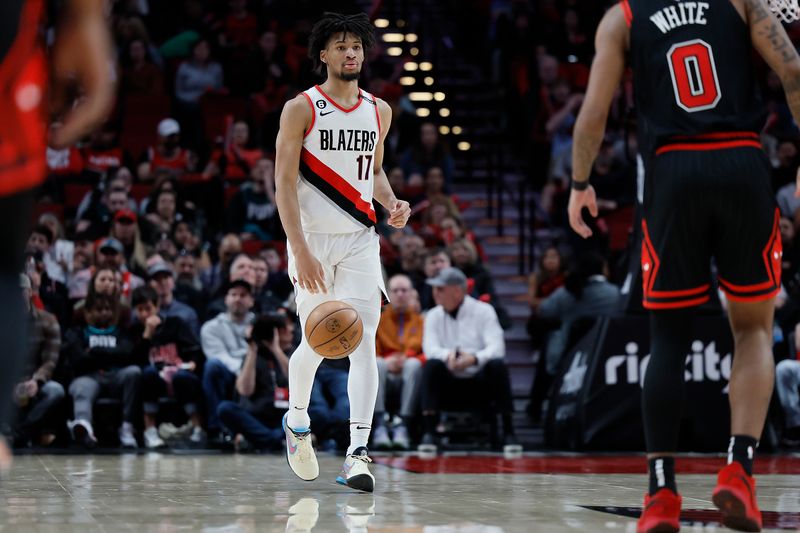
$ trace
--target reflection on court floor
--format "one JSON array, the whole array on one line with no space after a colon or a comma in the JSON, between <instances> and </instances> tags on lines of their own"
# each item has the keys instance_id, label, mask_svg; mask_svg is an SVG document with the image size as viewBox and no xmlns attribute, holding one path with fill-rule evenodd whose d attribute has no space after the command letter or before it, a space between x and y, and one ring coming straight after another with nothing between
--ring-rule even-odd
<instances>
[{"instance_id":1,"label":"reflection on court floor","mask_svg":"<svg viewBox=\"0 0 800 533\"><path fill-rule=\"evenodd\" d=\"M528 454L512 461L496 455L451 456L432 458L377 456L374 470L377 481L376 494L357 493L334 483L342 463L339 457L320 455L321 478L307 483L294 478L281 455L134 455L30 456L18 457L12 473L0 481L0 523L5 531L108 531L301 532L371 532L478 533L608 531L634 532L646 481L641 457ZM800 456L763 457L759 464L758 489L767 531L795 531L800 529ZM679 487L684 497L683 531L725 531L710 500L716 472L723 458L706 456L679 458Z\"/></svg>"}]
</instances>

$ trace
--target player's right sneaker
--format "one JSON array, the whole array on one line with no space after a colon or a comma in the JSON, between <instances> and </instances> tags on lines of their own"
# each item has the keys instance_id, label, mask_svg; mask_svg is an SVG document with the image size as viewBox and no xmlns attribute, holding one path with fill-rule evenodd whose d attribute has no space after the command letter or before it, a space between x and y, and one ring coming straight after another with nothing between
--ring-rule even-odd
<instances>
[{"instance_id":1,"label":"player's right sneaker","mask_svg":"<svg viewBox=\"0 0 800 533\"><path fill-rule=\"evenodd\" d=\"M717 485L712 494L712 500L716 507L722 511L723 519L723 524L729 528L739 531L758 532L762 527L762 516L757 504L754 478L748 475L739 462L732 462L719 472Z\"/></svg>"},{"instance_id":2,"label":"player's right sneaker","mask_svg":"<svg viewBox=\"0 0 800 533\"><path fill-rule=\"evenodd\" d=\"M299 428L296 430L289 427L287 423L288 412L283 418L282 423L286 438L286 446L287 460L292 470L297 476L306 481L312 481L319 476L319 468L316 456L311 441L311 433L309 428Z\"/></svg>"},{"instance_id":3,"label":"player's right sneaker","mask_svg":"<svg viewBox=\"0 0 800 533\"><path fill-rule=\"evenodd\" d=\"M370 471L368 465L372 460L369 456L368 448L362 446L358 448L351 454L346 456L341 474L336 478L337 484L344 485L359 490L370 493L374 491L375 478Z\"/></svg>"},{"instance_id":4,"label":"player's right sneaker","mask_svg":"<svg viewBox=\"0 0 800 533\"><path fill-rule=\"evenodd\" d=\"M646 493L642 513L637 524L637 533L677 533L680 529L679 519L681 510L681 496L666 488L662 488L652 496Z\"/></svg>"}]
</instances>

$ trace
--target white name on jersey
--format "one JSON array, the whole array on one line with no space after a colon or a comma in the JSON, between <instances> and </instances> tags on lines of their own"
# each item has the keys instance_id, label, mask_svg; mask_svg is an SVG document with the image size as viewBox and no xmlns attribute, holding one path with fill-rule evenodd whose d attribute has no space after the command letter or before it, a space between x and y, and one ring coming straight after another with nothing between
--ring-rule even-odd
<instances>
[{"instance_id":1,"label":"white name on jersey","mask_svg":"<svg viewBox=\"0 0 800 533\"><path fill-rule=\"evenodd\" d=\"M662 9L653 14L650 19L658 28L661 32L665 34L674 29L686 25L692 24L707 25L707 20L705 17L705 12L709 7L708 2L680 2L675 6L669 6Z\"/></svg>"},{"instance_id":2,"label":"white name on jersey","mask_svg":"<svg viewBox=\"0 0 800 533\"><path fill-rule=\"evenodd\" d=\"M336 131L332 129L320 129L320 150L348 151L366 151L370 152L374 151L377 138L377 131L346 129L338 130L338 135L336 135Z\"/></svg>"}]
</instances>

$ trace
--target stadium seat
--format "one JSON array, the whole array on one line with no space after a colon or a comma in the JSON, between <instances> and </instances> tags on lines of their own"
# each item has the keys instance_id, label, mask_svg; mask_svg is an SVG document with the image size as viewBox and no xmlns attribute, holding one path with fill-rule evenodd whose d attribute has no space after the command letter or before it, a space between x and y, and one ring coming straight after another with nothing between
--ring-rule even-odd
<instances>
[{"instance_id":1,"label":"stadium seat","mask_svg":"<svg viewBox=\"0 0 800 533\"><path fill-rule=\"evenodd\" d=\"M65 210L74 212L86 194L94 188L90 185L81 183L66 183L64 186L64 206Z\"/></svg>"},{"instance_id":2,"label":"stadium seat","mask_svg":"<svg viewBox=\"0 0 800 533\"><path fill-rule=\"evenodd\" d=\"M247 102L244 98L215 93L206 93L201 99L201 111L204 121L205 136L209 139L214 139L225 136L228 124L234 120L247 118L248 106Z\"/></svg>"},{"instance_id":3,"label":"stadium seat","mask_svg":"<svg viewBox=\"0 0 800 533\"><path fill-rule=\"evenodd\" d=\"M264 247L267 241L255 240L243 240L242 243L242 252L252 257L257 255Z\"/></svg>"},{"instance_id":4,"label":"stadium seat","mask_svg":"<svg viewBox=\"0 0 800 533\"><path fill-rule=\"evenodd\" d=\"M129 95L124 99L120 145L130 153L133 158L137 160L149 146L155 143L157 136L157 125L161 120L170 116L170 99L165 95Z\"/></svg>"}]
</instances>

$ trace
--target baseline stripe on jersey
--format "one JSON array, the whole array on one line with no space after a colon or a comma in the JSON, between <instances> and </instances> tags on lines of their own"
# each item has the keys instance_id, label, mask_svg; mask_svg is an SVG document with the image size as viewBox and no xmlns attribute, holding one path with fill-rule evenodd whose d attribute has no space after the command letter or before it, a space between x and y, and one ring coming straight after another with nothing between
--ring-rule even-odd
<instances>
[{"instance_id":1,"label":"baseline stripe on jersey","mask_svg":"<svg viewBox=\"0 0 800 533\"><path fill-rule=\"evenodd\" d=\"M304 177L337 205L366 227L373 227L377 222L377 218L371 204L365 201L357 190L333 170L323 163L305 148L301 148L300 169Z\"/></svg>"}]
</instances>

